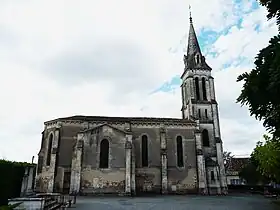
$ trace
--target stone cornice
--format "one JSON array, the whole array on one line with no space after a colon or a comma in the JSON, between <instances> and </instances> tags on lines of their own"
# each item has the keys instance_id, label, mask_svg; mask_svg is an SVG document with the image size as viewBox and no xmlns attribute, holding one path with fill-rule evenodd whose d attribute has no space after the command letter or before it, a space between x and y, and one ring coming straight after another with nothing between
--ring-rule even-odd
<instances>
[{"instance_id":1,"label":"stone cornice","mask_svg":"<svg viewBox=\"0 0 280 210\"><path fill-rule=\"evenodd\" d=\"M183 78L185 75L185 74L189 72L194 73L194 72L192 71L203 72L209 72L210 75L211 70L210 70L206 68L200 67L198 68L184 68L184 72L182 74L180 78L183 79ZM191 77L195 75L196 74L191 75L188 76L186 77L189 78L189 76L192 76Z\"/></svg>"},{"instance_id":2,"label":"stone cornice","mask_svg":"<svg viewBox=\"0 0 280 210\"><path fill-rule=\"evenodd\" d=\"M217 104L217 101L215 100L207 101L209 100L199 100L191 99L191 103L194 104ZM189 102L188 100L187 105Z\"/></svg>"}]
</instances>

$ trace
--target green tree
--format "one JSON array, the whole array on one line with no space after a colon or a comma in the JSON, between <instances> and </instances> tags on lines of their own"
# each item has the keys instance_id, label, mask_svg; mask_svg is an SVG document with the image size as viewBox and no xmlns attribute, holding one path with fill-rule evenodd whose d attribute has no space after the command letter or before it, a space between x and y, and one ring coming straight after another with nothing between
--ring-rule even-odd
<instances>
[{"instance_id":1,"label":"green tree","mask_svg":"<svg viewBox=\"0 0 280 210\"><path fill-rule=\"evenodd\" d=\"M268 11L268 13L267 18L270 19L274 17L276 17L277 23L277 24L279 27L279 32L280 30L280 1L278 0L259 0L259 1L261 5L266 7Z\"/></svg>"},{"instance_id":2,"label":"green tree","mask_svg":"<svg viewBox=\"0 0 280 210\"><path fill-rule=\"evenodd\" d=\"M270 132L274 134L275 136L280 137L280 70L280 34L271 39L268 46L260 51L256 58L255 63L255 68L249 73L245 72L237 78L237 82L243 81L244 82L242 90L240 95L236 101L242 105L248 105L249 107L250 114L254 116L259 120L263 120L264 127Z\"/></svg>"},{"instance_id":3,"label":"green tree","mask_svg":"<svg viewBox=\"0 0 280 210\"><path fill-rule=\"evenodd\" d=\"M256 119L265 121L263 123L265 128L276 136L280 137L280 66L280 35L278 34L277 36L273 37L270 41L268 46L260 51L256 58L255 63L255 68L249 73L244 73L237 78L237 82L243 81L244 83L240 96L237 98L237 102L242 104L248 105L249 107L250 114L256 117ZM280 30L280 0L259 0L259 3L267 8L268 12L267 18L270 19L275 17Z\"/></svg>"},{"instance_id":4,"label":"green tree","mask_svg":"<svg viewBox=\"0 0 280 210\"><path fill-rule=\"evenodd\" d=\"M257 169L264 177L268 177L270 180L275 181L279 183L280 181L280 142L278 138L267 136L269 135L264 135L264 138L265 142L258 142L251 156L255 161L256 164L257 162Z\"/></svg>"},{"instance_id":5,"label":"green tree","mask_svg":"<svg viewBox=\"0 0 280 210\"><path fill-rule=\"evenodd\" d=\"M263 184L268 182L267 178L260 173L258 169L258 164L256 160L252 157L251 157L248 163L243 167L239 173L239 176L245 180L247 184L251 185L255 185L261 183Z\"/></svg>"}]
</instances>

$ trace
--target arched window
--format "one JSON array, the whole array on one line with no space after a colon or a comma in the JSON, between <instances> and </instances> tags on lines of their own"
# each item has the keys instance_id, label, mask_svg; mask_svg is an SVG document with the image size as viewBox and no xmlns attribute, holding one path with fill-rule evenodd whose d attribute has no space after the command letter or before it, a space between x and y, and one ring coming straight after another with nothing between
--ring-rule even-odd
<instances>
[{"instance_id":1,"label":"arched window","mask_svg":"<svg viewBox=\"0 0 280 210\"><path fill-rule=\"evenodd\" d=\"M202 90L203 96L203 100L207 100L206 89L206 81L204 77L202 79Z\"/></svg>"},{"instance_id":2,"label":"arched window","mask_svg":"<svg viewBox=\"0 0 280 210\"><path fill-rule=\"evenodd\" d=\"M142 167L148 167L148 137L145 135L143 135L142 138L141 146L142 150Z\"/></svg>"},{"instance_id":3,"label":"arched window","mask_svg":"<svg viewBox=\"0 0 280 210\"><path fill-rule=\"evenodd\" d=\"M204 129L202 132L202 134L203 146L208 147L210 146L209 137L208 130Z\"/></svg>"},{"instance_id":4,"label":"arched window","mask_svg":"<svg viewBox=\"0 0 280 210\"><path fill-rule=\"evenodd\" d=\"M53 138L53 134L50 134L48 141L48 147L47 154L46 165L49 166L50 164L51 158L52 146Z\"/></svg>"},{"instance_id":5,"label":"arched window","mask_svg":"<svg viewBox=\"0 0 280 210\"><path fill-rule=\"evenodd\" d=\"M100 147L100 157L99 168L108 168L109 164L109 141L107 139L103 139L101 142Z\"/></svg>"},{"instance_id":6,"label":"arched window","mask_svg":"<svg viewBox=\"0 0 280 210\"><path fill-rule=\"evenodd\" d=\"M177 149L177 165L178 167L182 167L184 166L183 149L182 137L180 136L179 135L176 139Z\"/></svg>"},{"instance_id":7,"label":"arched window","mask_svg":"<svg viewBox=\"0 0 280 210\"><path fill-rule=\"evenodd\" d=\"M200 96L199 87L199 80L197 76L195 79L195 84L196 98L198 100L200 100Z\"/></svg>"}]
</instances>

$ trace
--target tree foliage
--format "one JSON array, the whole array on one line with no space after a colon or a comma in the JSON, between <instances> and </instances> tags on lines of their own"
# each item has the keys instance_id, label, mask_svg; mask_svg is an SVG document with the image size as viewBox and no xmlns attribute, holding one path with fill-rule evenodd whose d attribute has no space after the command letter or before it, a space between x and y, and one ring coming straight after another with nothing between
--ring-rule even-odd
<instances>
[{"instance_id":1,"label":"tree foliage","mask_svg":"<svg viewBox=\"0 0 280 210\"><path fill-rule=\"evenodd\" d=\"M255 161L255 163L257 166L257 170L264 176L269 178L270 180L275 181L279 183L280 181L280 139L269 137L268 135L264 135L264 138L265 142L258 142L251 156Z\"/></svg>"},{"instance_id":2,"label":"tree foliage","mask_svg":"<svg viewBox=\"0 0 280 210\"><path fill-rule=\"evenodd\" d=\"M250 114L254 116L259 120L264 120L263 124L269 132L273 133L275 136L280 137L280 70L280 34L271 39L268 46L260 51L256 58L255 63L255 68L249 73L245 72L237 78L237 82L244 81L240 96L236 100L243 105L248 105L249 107Z\"/></svg>"},{"instance_id":3,"label":"tree foliage","mask_svg":"<svg viewBox=\"0 0 280 210\"><path fill-rule=\"evenodd\" d=\"M258 168L258 164L256 160L255 161L253 157L251 157L248 163L243 167L239 173L239 176L245 180L248 185L256 185L260 183L264 184L264 183L268 182L268 179L263 175L259 172Z\"/></svg>"},{"instance_id":4,"label":"tree foliage","mask_svg":"<svg viewBox=\"0 0 280 210\"><path fill-rule=\"evenodd\" d=\"M265 143L258 142L252 154L250 163L244 169L240 175L244 177L250 178L250 173L255 174L260 173L263 178L267 178L271 180L279 182L280 180L280 102L280 34L279 34L271 39L268 46L261 50L256 57L254 64L255 64L255 68L249 73L244 73L237 78L237 82L244 82L241 93L237 99L238 104L250 106L249 107L250 114L259 120L263 121L264 126L274 137L264 136ZM261 5L266 7L268 11L267 18L270 19L275 17L280 32L280 0L258 0Z\"/></svg>"},{"instance_id":5,"label":"tree foliage","mask_svg":"<svg viewBox=\"0 0 280 210\"><path fill-rule=\"evenodd\" d=\"M224 151L223 154L223 158L226 172L228 169L229 164L228 164L233 157L232 153L230 152Z\"/></svg>"},{"instance_id":6,"label":"tree foliage","mask_svg":"<svg viewBox=\"0 0 280 210\"><path fill-rule=\"evenodd\" d=\"M13 205L0 206L0 210L10 210L17 209L19 208L16 208L20 206L22 202L18 202L20 203L11 204ZM21 207L20 209L22 209ZM23 210L25 210L24 208Z\"/></svg>"},{"instance_id":7,"label":"tree foliage","mask_svg":"<svg viewBox=\"0 0 280 210\"><path fill-rule=\"evenodd\" d=\"M266 7L268 11L268 13L267 18L270 19L274 17L276 17L277 23L277 24L279 27L279 32L280 30L280 1L278 0L259 0L259 1L261 5Z\"/></svg>"}]
</instances>

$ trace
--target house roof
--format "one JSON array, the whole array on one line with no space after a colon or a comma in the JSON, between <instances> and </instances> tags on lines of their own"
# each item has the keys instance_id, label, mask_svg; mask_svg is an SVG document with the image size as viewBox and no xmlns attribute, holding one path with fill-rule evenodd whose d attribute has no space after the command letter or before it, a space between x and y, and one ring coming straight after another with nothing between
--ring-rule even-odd
<instances>
[{"instance_id":1,"label":"house roof","mask_svg":"<svg viewBox=\"0 0 280 210\"><path fill-rule=\"evenodd\" d=\"M239 172L247 163L248 165L249 159L250 158L231 158L226 164L225 166L228 171L237 171Z\"/></svg>"}]
</instances>

